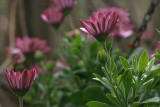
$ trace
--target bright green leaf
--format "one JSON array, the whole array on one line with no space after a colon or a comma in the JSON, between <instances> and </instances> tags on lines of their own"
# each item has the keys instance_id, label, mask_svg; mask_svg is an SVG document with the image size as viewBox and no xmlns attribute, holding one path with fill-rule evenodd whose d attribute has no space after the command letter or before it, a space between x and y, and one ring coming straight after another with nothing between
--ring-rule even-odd
<instances>
[{"instance_id":1,"label":"bright green leaf","mask_svg":"<svg viewBox=\"0 0 160 107\"><path fill-rule=\"evenodd\" d=\"M140 58L138 64L138 66L139 70L138 68L139 72L143 72L147 66L148 62L148 54L146 50L142 53L142 54Z\"/></svg>"},{"instance_id":2,"label":"bright green leaf","mask_svg":"<svg viewBox=\"0 0 160 107\"><path fill-rule=\"evenodd\" d=\"M160 76L156 76L158 77L155 77L153 81L146 91L145 91L143 95L140 99L140 101L143 101L151 91L156 85L159 80L160 80Z\"/></svg>"},{"instance_id":3,"label":"bright green leaf","mask_svg":"<svg viewBox=\"0 0 160 107\"><path fill-rule=\"evenodd\" d=\"M157 53L160 54L160 49L156 49Z\"/></svg>"},{"instance_id":4,"label":"bright green leaf","mask_svg":"<svg viewBox=\"0 0 160 107\"><path fill-rule=\"evenodd\" d=\"M151 61L150 61L148 66L147 67L146 71L149 72L151 69L155 61L155 58L152 58Z\"/></svg>"},{"instance_id":5,"label":"bright green leaf","mask_svg":"<svg viewBox=\"0 0 160 107\"><path fill-rule=\"evenodd\" d=\"M113 73L113 77L116 84L117 82L118 73L117 75L118 72L117 67L114 61L115 60L112 60L111 67L110 71Z\"/></svg>"},{"instance_id":6,"label":"bright green leaf","mask_svg":"<svg viewBox=\"0 0 160 107\"><path fill-rule=\"evenodd\" d=\"M138 64L137 57L134 55L133 54L132 61L132 65L135 72L137 72L137 68Z\"/></svg>"},{"instance_id":7,"label":"bright green leaf","mask_svg":"<svg viewBox=\"0 0 160 107\"><path fill-rule=\"evenodd\" d=\"M146 82L155 77L159 74L160 74L160 68L158 68L153 70L152 70L145 80L141 83L144 84L142 83Z\"/></svg>"},{"instance_id":8,"label":"bright green leaf","mask_svg":"<svg viewBox=\"0 0 160 107\"><path fill-rule=\"evenodd\" d=\"M130 70L128 70L124 72L122 76L123 81L125 90L125 95L127 99L132 86L132 78L133 76Z\"/></svg>"},{"instance_id":9,"label":"bright green leaf","mask_svg":"<svg viewBox=\"0 0 160 107\"><path fill-rule=\"evenodd\" d=\"M122 64L124 69L127 70L130 66L130 65L127 59L121 56L119 57L121 61L121 65Z\"/></svg>"},{"instance_id":10,"label":"bright green leaf","mask_svg":"<svg viewBox=\"0 0 160 107\"><path fill-rule=\"evenodd\" d=\"M159 60L160 60L160 54L156 54L158 55L153 55L153 57L154 57Z\"/></svg>"}]
</instances>

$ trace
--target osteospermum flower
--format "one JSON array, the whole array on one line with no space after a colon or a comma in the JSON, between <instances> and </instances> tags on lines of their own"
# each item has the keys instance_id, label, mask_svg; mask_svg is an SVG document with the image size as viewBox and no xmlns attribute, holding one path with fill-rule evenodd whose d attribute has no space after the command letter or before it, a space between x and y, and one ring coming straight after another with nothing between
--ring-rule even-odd
<instances>
[{"instance_id":1,"label":"osteospermum flower","mask_svg":"<svg viewBox=\"0 0 160 107\"><path fill-rule=\"evenodd\" d=\"M107 8L99 9L98 12L93 13L96 17L99 13L100 12L105 13L103 14L110 12L116 11L118 13L119 17L119 22L117 23L115 28L111 34L112 39L113 38L117 37L124 38L131 36L134 32L133 29L134 29L134 25L132 25L130 20L129 15L128 9L124 10L122 8L112 7L105 7Z\"/></svg>"},{"instance_id":2,"label":"osteospermum flower","mask_svg":"<svg viewBox=\"0 0 160 107\"><path fill-rule=\"evenodd\" d=\"M60 28L59 27L62 23L64 19L64 15L60 12L54 8L49 8L45 10L44 10L42 14L41 13L41 18L47 23L51 25L56 29Z\"/></svg>"},{"instance_id":3,"label":"osteospermum flower","mask_svg":"<svg viewBox=\"0 0 160 107\"><path fill-rule=\"evenodd\" d=\"M39 51L43 53L49 52L50 51L50 47L48 45L47 47L47 42L45 40L41 40L38 38L30 38L27 36L22 37L24 38L19 38L19 36L16 40L16 45L15 43L16 47L16 48L20 49L23 54L33 54L37 51Z\"/></svg>"},{"instance_id":4,"label":"osteospermum flower","mask_svg":"<svg viewBox=\"0 0 160 107\"><path fill-rule=\"evenodd\" d=\"M112 12L104 13L100 12L99 11L98 16L91 16L89 20L82 21L81 18L79 21L82 25L84 28L81 28L81 30L89 34L90 35L94 36L98 41L103 42L105 41L108 36L115 27L118 20L118 16L117 12Z\"/></svg>"},{"instance_id":5,"label":"osteospermum flower","mask_svg":"<svg viewBox=\"0 0 160 107\"><path fill-rule=\"evenodd\" d=\"M21 74L20 71L16 71L16 72L12 70L11 69L11 73L9 70L6 70L6 76L9 84L11 88L16 94L17 95L22 98L28 91L32 85L35 79L36 75L36 70L34 69L29 71L28 69L25 69Z\"/></svg>"},{"instance_id":6,"label":"osteospermum flower","mask_svg":"<svg viewBox=\"0 0 160 107\"><path fill-rule=\"evenodd\" d=\"M71 11L75 4L75 0L51 0L51 1L57 10L61 11L62 13L66 15L70 14Z\"/></svg>"}]
</instances>

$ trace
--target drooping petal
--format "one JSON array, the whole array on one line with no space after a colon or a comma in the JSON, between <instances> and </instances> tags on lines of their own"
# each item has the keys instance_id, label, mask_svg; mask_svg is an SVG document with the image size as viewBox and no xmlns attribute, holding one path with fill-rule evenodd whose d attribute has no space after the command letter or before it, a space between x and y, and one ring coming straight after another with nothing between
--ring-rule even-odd
<instances>
[{"instance_id":1,"label":"drooping petal","mask_svg":"<svg viewBox=\"0 0 160 107\"><path fill-rule=\"evenodd\" d=\"M79 21L83 26L90 34L94 35L95 33L89 26L80 19Z\"/></svg>"}]
</instances>

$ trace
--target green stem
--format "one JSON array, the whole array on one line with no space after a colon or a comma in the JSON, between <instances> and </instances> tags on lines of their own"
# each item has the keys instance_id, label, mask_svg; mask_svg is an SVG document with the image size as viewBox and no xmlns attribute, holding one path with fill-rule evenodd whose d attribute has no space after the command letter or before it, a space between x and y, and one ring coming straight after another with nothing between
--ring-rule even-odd
<instances>
[{"instance_id":1,"label":"green stem","mask_svg":"<svg viewBox=\"0 0 160 107\"><path fill-rule=\"evenodd\" d=\"M19 107L23 107L23 98L19 97Z\"/></svg>"}]
</instances>

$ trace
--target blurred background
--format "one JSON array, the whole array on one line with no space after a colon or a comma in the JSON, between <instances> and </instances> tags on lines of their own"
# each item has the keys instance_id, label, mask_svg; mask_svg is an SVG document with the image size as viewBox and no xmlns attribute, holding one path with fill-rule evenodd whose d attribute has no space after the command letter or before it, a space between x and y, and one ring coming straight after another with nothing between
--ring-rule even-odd
<instances>
[{"instance_id":1,"label":"blurred background","mask_svg":"<svg viewBox=\"0 0 160 107\"><path fill-rule=\"evenodd\" d=\"M72 31L69 18L67 17L57 33L51 26L47 24L41 19L40 15L43 11L45 9L52 6L50 2L50 0L21 0L22 4L19 8L16 4L17 0L0 0L0 64L1 64L5 61L7 57L7 51L4 49L12 43L9 43L15 40L12 37L14 34L14 28L15 30L15 36L29 35L27 36L32 37L39 37L39 38L47 40L50 47L51 46L52 47L52 51L57 51L60 46L61 42L61 38L67 34L67 33ZM76 0L76 5L73 10L71 16L75 29L79 29L81 25L79 24L78 19L88 19L88 18L92 13L92 12L96 11L100 8L103 8L107 6L114 6L129 10L131 21L135 26L135 30L139 28L142 23L143 18L148 9L150 5L150 0ZM1 81L5 79L5 77L1 73L0 80L0 104L4 107L15 107L11 104L15 103L16 105L18 102L17 98L15 98L13 94L9 91L8 87L5 87L3 83ZM148 24L147 29L153 32L154 32L154 36L151 40L153 44L148 50L153 50L155 45L157 42L159 38L157 33L156 32L155 28L156 28L160 29L160 4L156 9L151 20ZM133 42L132 41L135 39L135 35L129 37L122 40L119 46L120 49L124 52L129 53L130 49L129 47L128 49L128 44ZM11 20L15 20L10 18L12 15L16 15L16 19L15 23L11 23ZM141 42L140 46L145 46L143 42ZM11 37L10 39L9 40L10 35Z\"/></svg>"}]
</instances>

